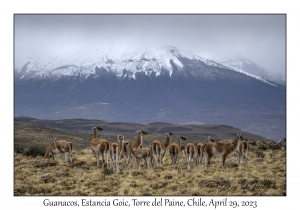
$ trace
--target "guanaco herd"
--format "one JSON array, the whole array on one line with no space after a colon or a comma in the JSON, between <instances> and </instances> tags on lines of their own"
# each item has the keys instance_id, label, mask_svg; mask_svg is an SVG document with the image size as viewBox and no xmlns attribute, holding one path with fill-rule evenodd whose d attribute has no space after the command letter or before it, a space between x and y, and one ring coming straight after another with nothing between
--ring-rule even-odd
<instances>
[{"instance_id":1,"label":"guanaco herd","mask_svg":"<svg viewBox=\"0 0 300 210\"><path fill-rule=\"evenodd\" d=\"M162 161L167 150L169 151L172 162L172 166L179 167L179 163L181 150L181 141L186 141L186 138L182 136L176 136L178 142L170 144L171 138L174 134L170 132L166 134L166 139L165 143L160 140L154 140L147 148L143 144L143 135L147 135L148 133L144 131L137 131L138 137L137 141L131 141L125 140L123 135L117 135L118 143L112 143L104 139L98 138L97 135L98 131L103 131L103 129L99 127L93 127L93 135L91 143L91 148L92 152L95 156L97 164L99 168L100 154L102 159L102 169L105 164L111 169L112 169L117 173L119 173L119 167L120 159L124 158L125 165L129 169L136 159L139 171L140 170L142 161L144 160L144 167L150 168L151 167L162 167ZM249 146L248 140L242 137L239 132L232 145L221 142L217 142L209 137L206 143L200 143L196 145L192 143L187 143L184 149L188 171L192 168L190 165L193 158L193 168L197 168L201 167L203 156L205 160L205 168L210 165L212 157L222 157L222 170L224 170L226 158L230 157L235 154L237 154L237 162L239 166L241 158L242 158L244 164L247 165ZM57 137L53 137L53 141L46 150L44 157L48 159L52 156L55 161L56 159L56 154L61 153L64 161L66 158L66 153L69 153L69 163L72 163L72 143L64 140L57 140Z\"/></svg>"}]
</instances>

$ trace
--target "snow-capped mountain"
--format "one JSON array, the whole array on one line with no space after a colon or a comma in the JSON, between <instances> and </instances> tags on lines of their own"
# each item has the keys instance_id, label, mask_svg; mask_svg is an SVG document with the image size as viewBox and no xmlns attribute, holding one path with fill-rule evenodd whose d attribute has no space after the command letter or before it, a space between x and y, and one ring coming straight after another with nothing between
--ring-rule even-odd
<instances>
[{"instance_id":1,"label":"snow-capped mountain","mask_svg":"<svg viewBox=\"0 0 300 210\"><path fill-rule=\"evenodd\" d=\"M173 72L173 67L171 61L178 69L182 70L183 64L177 57L184 57L189 59L201 61L210 66L221 66L215 62L214 62L178 49L174 47L166 46L156 46L154 47L135 49L118 49L114 50L103 48L95 48L81 49L74 52L68 52L64 54L53 57L42 58L37 55L33 55L25 57L16 56L15 63L15 69L17 73L22 73L24 78L45 77L74 76L82 75L87 76L97 75L96 68L103 68L114 73L118 77L124 77L135 78L135 74L139 72L145 72L146 76L154 73L157 77L161 74L162 70L166 71L171 76ZM127 73L123 73L125 69Z\"/></svg>"},{"instance_id":2,"label":"snow-capped mountain","mask_svg":"<svg viewBox=\"0 0 300 210\"><path fill-rule=\"evenodd\" d=\"M271 85L275 85L272 80L267 79L271 77L265 71L249 61L241 57L234 60L229 60L224 57L223 60L218 60L214 61L192 54L171 46L151 46L151 47L135 49L115 49L95 47L80 49L51 57L42 57L39 55L33 54L29 56L16 56L15 61L15 70L19 78L45 78L49 77L54 78L58 78L62 76L66 76L95 77L101 70L112 72L117 78L130 78L135 79L135 75L142 72L146 75L153 75L158 76L166 72L171 77L175 68L180 73L185 74L184 67L184 61L182 58L191 60L195 62L200 62L204 64L208 67L216 67L236 71L262 81ZM190 72L193 76L203 78L213 78L213 72L207 71L199 68L195 71ZM250 71L246 65L255 67L258 71Z\"/></svg>"},{"instance_id":3,"label":"snow-capped mountain","mask_svg":"<svg viewBox=\"0 0 300 210\"><path fill-rule=\"evenodd\" d=\"M285 136L285 88L276 83L259 76L234 67L229 67L214 61L186 52L175 47L165 46L154 46L136 49L116 49L94 46L64 52L51 56L36 54L23 56L16 53L15 58L15 81L14 85L15 97L15 116L25 116L43 119L58 119L75 118L98 119L113 122L121 121L142 123L159 122L181 123L196 122L223 124L243 129L248 132L255 133L270 139L278 139Z\"/></svg>"}]
</instances>

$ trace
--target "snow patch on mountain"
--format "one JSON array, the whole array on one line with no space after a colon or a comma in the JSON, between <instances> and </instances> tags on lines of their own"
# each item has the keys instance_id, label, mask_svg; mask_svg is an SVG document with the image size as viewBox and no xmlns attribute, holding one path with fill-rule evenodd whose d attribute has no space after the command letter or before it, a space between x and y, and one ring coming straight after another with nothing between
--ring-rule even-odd
<instances>
[{"instance_id":1,"label":"snow patch on mountain","mask_svg":"<svg viewBox=\"0 0 300 210\"><path fill-rule=\"evenodd\" d=\"M284 80L276 76L271 74L267 71L251 61L241 55L233 54L227 54L229 55L210 56L210 59L225 66L232 68L234 70L242 73L252 77L256 77L258 79L268 83L275 83L279 84L284 85Z\"/></svg>"},{"instance_id":2,"label":"snow patch on mountain","mask_svg":"<svg viewBox=\"0 0 300 210\"><path fill-rule=\"evenodd\" d=\"M180 58L203 62L208 66L220 67L221 68L238 72L272 85L277 86L260 75L245 71L242 67L246 62L249 66L254 64L246 59L231 59L225 58L212 60L201 57L179 49L175 47L163 45L165 46L158 46L142 47L138 49L130 48L115 48L96 46L90 46L74 50L67 50L59 55L51 56L35 54L24 55L16 54L15 61L15 71L23 75L19 78L48 78L46 77L58 78L62 76L84 76L85 78L97 74L96 69L104 70L112 72L119 78L124 77L136 79L136 73L143 72L147 75L153 75L157 76L161 75L163 70L167 72L171 78L173 71L173 65L175 65L179 71L183 71L184 66L180 60ZM204 71L202 76L210 78L212 77L209 71Z\"/></svg>"},{"instance_id":3,"label":"snow patch on mountain","mask_svg":"<svg viewBox=\"0 0 300 210\"><path fill-rule=\"evenodd\" d=\"M253 78L261 81L273 86L277 87L279 86L259 76L251 74L240 69L239 68L231 67L232 69L236 71L246 75Z\"/></svg>"},{"instance_id":4,"label":"snow patch on mountain","mask_svg":"<svg viewBox=\"0 0 300 210\"><path fill-rule=\"evenodd\" d=\"M15 61L15 68L16 72L23 72L26 64L26 73L32 77L57 77L61 75L66 76L75 76L79 74L84 75L92 75L96 73L95 71L96 67L105 69L113 72L116 76L121 77L123 76L123 70L130 71L132 78L135 78L135 74L139 72L145 72L146 76L154 73L158 77L161 73L162 69L166 70L172 77L173 69L171 62L175 64L178 69L182 71L183 65L177 57L184 57L190 59L199 60L210 66L216 66L221 65L212 61L169 46L152 46L152 47L136 49L111 49L98 47L81 49L77 50L74 52L67 52L54 56L46 56L42 57L36 54L32 54L24 57L16 56Z\"/></svg>"}]
</instances>

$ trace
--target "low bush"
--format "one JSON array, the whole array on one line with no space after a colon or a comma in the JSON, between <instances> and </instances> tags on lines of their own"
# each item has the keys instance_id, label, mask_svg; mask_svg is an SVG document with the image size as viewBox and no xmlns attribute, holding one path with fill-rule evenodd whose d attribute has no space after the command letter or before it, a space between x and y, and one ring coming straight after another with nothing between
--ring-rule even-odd
<instances>
[{"instance_id":1,"label":"low bush","mask_svg":"<svg viewBox=\"0 0 300 210\"><path fill-rule=\"evenodd\" d=\"M29 156L35 157L40 156L44 156L46 149L47 148L43 147L33 146L34 147L29 147L24 153L24 155Z\"/></svg>"}]
</instances>

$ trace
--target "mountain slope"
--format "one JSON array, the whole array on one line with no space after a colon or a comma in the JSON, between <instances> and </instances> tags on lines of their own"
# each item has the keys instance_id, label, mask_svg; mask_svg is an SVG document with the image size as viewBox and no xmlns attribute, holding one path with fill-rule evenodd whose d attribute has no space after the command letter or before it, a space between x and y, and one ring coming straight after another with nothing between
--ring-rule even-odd
<instances>
[{"instance_id":1,"label":"mountain slope","mask_svg":"<svg viewBox=\"0 0 300 210\"><path fill-rule=\"evenodd\" d=\"M279 84L285 87L285 83L284 79L279 77L279 75L273 74L271 74L267 71L253 62L246 58L241 55L235 55L229 54L231 55L227 55L217 56L211 57L212 60L237 71L239 71L247 74L255 75L265 80L269 81L273 83Z\"/></svg>"},{"instance_id":2,"label":"mountain slope","mask_svg":"<svg viewBox=\"0 0 300 210\"><path fill-rule=\"evenodd\" d=\"M171 77L175 68L181 73L185 74L184 67L186 67L186 61L191 62L187 66L192 65L197 68L197 71L192 71L191 75L198 77L214 78L213 72L205 70L208 67L216 67L231 70L241 69L243 65L248 64L249 61L241 63L241 59L229 62L222 60L218 63L189 53L172 46L153 46L148 48L132 49L121 49L113 50L94 47L67 53L53 57L42 57L38 55L25 56L25 57L16 56L15 63L15 70L17 77L22 79L37 78L58 78L64 76L71 76L82 77L97 76L106 71L112 73L119 78L131 78L135 79L135 74L144 73L148 76L157 76L168 73ZM267 83L266 76L259 71L258 72L240 71L239 72L260 80Z\"/></svg>"},{"instance_id":3,"label":"mountain slope","mask_svg":"<svg viewBox=\"0 0 300 210\"><path fill-rule=\"evenodd\" d=\"M212 61L188 53L173 47L164 47L125 52L121 51L104 51L82 50L79 54L86 57L75 56L76 52L70 53L64 57L61 62L49 61L48 65L44 65L41 59L37 61L29 60L23 60L27 65L14 65L21 68L15 70L15 116L28 116L43 119L59 119L74 118L99 119L111 122L130 122L139 123L162 122L179 123L196 122L228 125L261 135L268 139L278 139L285 135L285 89L278 85L257 76L239 72Z\"/></svg>"}]
</instances>

